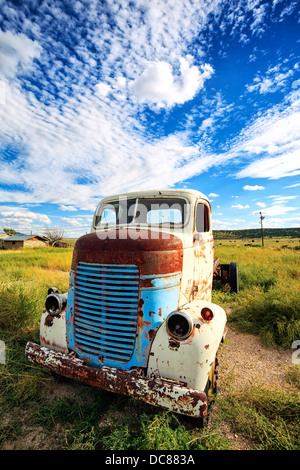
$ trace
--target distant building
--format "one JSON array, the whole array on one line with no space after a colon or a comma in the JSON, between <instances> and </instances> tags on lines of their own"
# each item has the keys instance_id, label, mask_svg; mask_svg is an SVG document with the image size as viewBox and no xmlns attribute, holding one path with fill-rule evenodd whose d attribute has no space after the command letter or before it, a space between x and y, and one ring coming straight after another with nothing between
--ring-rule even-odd
<instances>
[{"instance_id":1,"label":"distant building","mask_svg":"<svg viewBox=\"0 0 300 470\"><path fill-rule=\"evenodd\" d=\"M13 235L5 238L0 238L0 244L1 248L6 249L17 249L25 247L33 247L46 246L49 244L49 240L45 237L37 235Z\"/></svg>"},{"instance_id":2,"label":"distant building","mask_svg":"<svg viewBox=\"0 0 300 470\"><path fill-rule=\"evenodd\" d=\"M60 248L67 248L68 246L67 242L61 241L60 240L55 242L52 245L52 246Z\"/></svg>"}]
</instances>

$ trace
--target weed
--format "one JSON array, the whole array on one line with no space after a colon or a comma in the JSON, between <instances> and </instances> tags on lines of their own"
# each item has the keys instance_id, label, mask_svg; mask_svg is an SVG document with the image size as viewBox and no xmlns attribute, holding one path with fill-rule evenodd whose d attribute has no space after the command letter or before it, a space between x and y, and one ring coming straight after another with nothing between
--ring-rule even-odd
<instances>
[{"instance_id":1,"label":"weed","mask_svg":"<svg viewBox=\"0 0 300 470\"><path fill-rule=\"evenodd\" d=\"M294 367L287 372L286 377L287 382L293 385L299 389L300 391L300 367L299 365L295 365Z\"/></svg>"},{"instance_id":2,"label":"weed","mask_svg":"<svg viewBox=\"0 0 300 470\"><path fill-rule=\"evenodd\" d=\"M279 345L287 348L291 347L292 342L300 338L300 302L299 279L300 275L299 264L299 254L295 252L276 251L269 248L262 249L238 247L234 252L232 248L224 249L223 247L218 249L217 254L222 261L227 262L229 256L238 262L239 268L240 291L238 295L230 295L230 302L232 311L228 318L229 323L242 331L258 335L267 346ZM224 300L220 290L213 294L214 301Z\"/></svg>"},{"instance_id":3,"label":"weed","mask_svg":"<svg viewBox=\"0 0 300 470\"><path fill-rule=\"evenodd\" d=\"M278 392L263 390L256 387L248 387L244 391L237 394L232 393L225 398L219 401L219 406L230 423L234 431L242 434L257 443L257 448L263 450L285 450L300 449L300 436L299 432L300 418L300 399L299 394L286 394Z\"/></svg>"}]
</instances>

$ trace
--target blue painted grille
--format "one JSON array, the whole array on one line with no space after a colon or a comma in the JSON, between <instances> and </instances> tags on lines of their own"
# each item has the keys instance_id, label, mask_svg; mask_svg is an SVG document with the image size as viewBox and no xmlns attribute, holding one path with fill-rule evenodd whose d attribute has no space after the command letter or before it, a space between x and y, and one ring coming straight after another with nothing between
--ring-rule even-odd
<instances>
[{"instance_id":1,"label":"blue painted grille","mask_svg":"<svg viewBox=\"0 0 300 470\"><path fill-rule=\"evenodd\" d=\"M80 262L77 267L75 279L74 326L75 339L79 350L84 354L110 361L125 363L129 361L133 353L135 343L137 323L139 291L139 271L136 265L115 265L89 264Z\"/></svg>"}]
</instances>

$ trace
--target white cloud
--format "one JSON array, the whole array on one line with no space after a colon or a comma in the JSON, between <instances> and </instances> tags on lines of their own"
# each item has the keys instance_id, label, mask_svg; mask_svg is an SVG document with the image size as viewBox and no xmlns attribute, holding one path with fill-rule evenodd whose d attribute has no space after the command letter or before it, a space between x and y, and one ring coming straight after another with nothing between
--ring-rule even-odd
<instances>
[{"instance_id":1,"label":"white cloud","mask_svg":"<svg viewBox=\"0 0 300 470\"><path fill-rule=\"evenodd\" d=\"M39 57L41 52L41 46L35 41L33 41L23 34L15 34L10 31L5 32L0 30L0 74L7 78L11 78L19 71L24 71L31 68L33 59Z\"/></svg>"},{"instance_id":2,"label":"white cloud","mask_svg":"<svg viewBox=\"0 0 300 470\"><path fill-rule=\"evenodd\" d=\"M16 209L15 207L2 206L0 209L0 223L3 228L7 227L11 227L18 231L20 231L24 233L28 233L32 230L39 232L43 226L52 223L50 219L46 214L36 213L29 210L21 207Z\"/></svg>"},{"instance_id":3,"label":"white cloud","mask_svg":"<svg viewBox=\"0 0 300 470\"><path fill-rule=\"evenodd\" d=\"M285 187L285 188L289 188L298 187L300 186L300 183L297 183L292 185L286 186Z\"/></svg>"},{"instance_id":4,"label":"white cloud","mask_svg":"<svg viewBox=\"0 0 300 470\"><path fill-rule=\"evenodd\" d=\"M210 197L219 197L219 194L213 193L211 193L207 196Z\"/></svg>"},{"instance_id":5,"label":"white cloud","mask_svg":"<svg viewBox=\"0 0 300 470\"><path fill-rule=\"evenodd\" d=\"M242 209L246 209L250 207L249 205L244 205L244 206L240 204L235 204L237 205L232 205L232 208Z\"/></svg>"},{"instance_id":6,"label":"white cloud","mask_svg":"<svg viewBox=\"0 0 300 470\"><path fill-rule=\"evenodd\" d=\"M266 189L263 186L255 185L256 186L246 185L242 188L245 190L249 190L253 191Z\"/></svg>"},{"instance_id":7,"label":"white cloud","mask_svg":"<svg viewBox=\"0 0 300 470\"><path fill-rule=\"evenodd\" d=\"M264 10L259 8L259 2L253 1L229 4L228 15L223 15L222 3L218 0L207 2L183 2L154 0L150 2L137 2L134 9L126 2L109 2L110 13L114 16L114 27L106 10L99 11L100 2L91 1L87 3L76 1L72 7L80 19L72 32L77 41L75 54L58 40L65 26L67 35L69 17L58 5L43 1L38 9L39 22L31 23L28 17L22 27L37 39L33 41L23 34L2 33L2 42L12 44L12 49L0 48L0 61L7 78L12 78L20 71L29 71L36 58L40 58L31 81L25 82L20 78L13 84L11 80L3 80L6 96L4 105L0 107L0 136L3 146L16 145L19 150L16 158L9 162L3 158L0 162L0 183L17 184L22 188L15 191L0 190L0 200L23 203L49 202L60 205L60 210L94 209L100 197L114 192L171 186L221 163L245 156L247 163L258 156L273 156L293 150L297 126L295 122L297 107L290 108L290 115L262 116L226 155L211 155L203 143L190 143L188 127L166 137L154 138L141 110L140 101L155 107L170 107L192 100L214 72L210 65L195 66L191 56L186 56L187 49L196 57L194 39L199 38L198 49L202 49L200 36L203 25L212 26L211 17L219 19L222 32L230 26L232 35L239 35L244 29L246 14L250 13L253 34L258 33L264 22ZM211 105L201 117L203 133L210 133L217 126L221 115L223 124L234 107L225 103L225 99L216 93L215 108ZM266 123L273 122L283 118L270 137ZM49 39L46 32L53 29L53 20L57 18L59 31ZM21 28L21 21L15 25L15 31ZM16 13L11 8L11 21ZM131 94L134 89L139 99ZM87 24L100 26L87 28ZM203 97L203 111L206 104Z\"/></svg>"},{"instance_id":8,"label":"white cloud","mask_svg":"<svg viewBox=\"0 0 300 470\"><path fill-rule=\"evenodd\" d=\"M277 203L275 204L280 203L280 204L286 202L286 201L295 199L299 196L291 195L293 196L273 196L274 202L273 200L272 204Z\"/></svg>"},{"instance_id":9,"label":"white cloud","mask_svg":"<svg viewBox=\"0 0 300 470\"><path fill-rule=\"evenodd\" d=\"M176 104L181 104L192 99L203 86L205 81L210 78L213 73L212 67L208 64L200 66L201 71L195 66L191 65L191 59L189 56L188 60L183 58L180 59L180 74L176 76L173 72L171 65L166 62L157 62L149 64L140 77L135 80L132 85L132 89L141 101L155 103L158 107L169 106L173 106Z\"/></svg>"},{"instance_id":10,"label":"white cloud","mask_svg":"<svg viewBox=\"0 0 300 470\"><path fill-rule=\"evenodd\" d=\"M66 224L73 227L81 227L82 225L82 219L80 218L72 218L60 217L61 221Z\"/></svg>"},{"instance_id":11,"label":"white cloud","mask_svg":"<svg viewBox=\"0 0 300 470\"><path fill-rule=\"evenodd\" d=\"M213 118L208 118L204 120L201 125L201 129L202 129L206 130L204 129L211 128L213 126L214 122L215 122Z\"/></svg>"},{"instance_id":12,"label":"white cloud","mask_svg":"<svg viewBox=\"0 0 300 470\"><path fill-rule=\"evenodd\" d=\"M95 199L111 193L112 189L116 193L136 189L170 186L210 167L215 164L215 157L203 154L199 160L199 148L195 145L189 145L184 134L171 135L155 141L144 141L141 125L130 116L126 106L118 107L118 103L107 105L102 102L93 102L89 93L82 97L79 110L71 97L62 108L61 114L54 108L43 108L33 97L30 104L18 89L8 85L7 101L0 109L0 118L3 124L0 130L0 136L4 141L19 135L23 151L14 162L2 160L0 168L0 183L13 184L17 181L19 185L24 186L25 191L0 191L0 200L8 202L20 202L24 203L47 202L58 204L64 208L72 206L93 210L96 204ZM123 170L126 161L126 171Z\"/></svg>"},{"instance_id":13,"label":"white cloud","mask_svg":"<svg viewBox=\"0 0 300 470\"><path fill-rule=\"evenodd\" d=\"M267 4L257 5L254 6L252 1L248 5L250 10L252 6L252 8L253 20L251 25L250 26L251 31L252 30L253 34L260 36L264 32L266 27L264 23L265 16L267 13L268 6Z\"/></svg>"},{"instance_id":14,"label":"white cloud","mask_svg":"<svg viewBox=\"0 0 300 470\"><path fill-rule=\"evenodd\" d=\"M244 169L237 173L237 178L249 177L253 178L257 177L261 177L273 179L278 179L284 177L290 176L294 176L300 174L300 149L283 155L271 158L266 158L260 159L252 163Z\"/></svg>"},{"instance_id":15,"label":"white cloud","mask_svg":"<svg viewBox=\"0 0 300 470\"><path fill-rule=\"evenodd\" d=\"M294 72L292 69L284 72L279 72L280 68L279 66L273 67L268 70L265 77L257 76L253 81L252 85L246 85L247 91L251 93L256 91L260 93L260 94L273 93L287 86L288 79L292 77ZM292 89L297 87L292 85Z\"/></svg>"},{"instance_id":16,"label":"white cloud","mask_svg":"<svg viewBox=\"0 0 300 470\"><path fill-rule=\"evenodd\" d=\"M111 86L105 83L101 82L99 82L96 86L96 93L97 95L106 97L112 90Z\"/></svg>"},{"instance_id":17,"label":"white cloud","mask_svg":"<svg viewBox=\"0 0 300 470\"><path fill-rule=\"evenodd\" d=\"M255 205L258 207L263 208L267 207L266 206L266 204L261 202L257 202Z\"/></svg>"},{"instance_id":18,"label":"white cloud","mask_svg":"<svg viewBox=\"0 0 300 470\"><path fill-rule=\"evenodd\" d=\"M237 178L245 178L243 177L277 179L289 176L294 176L300 174L300 96L298 92L291 92L282 104L272 107L265 113L256 119L240 136L237 142L227 154L228 159L239 158L245 158L249 164L237 173Z\"/></svg>"},{"instance_id":19,"label":"white cloud","mask_svg":"<svg viewBox=\"0 0 300 470\"><path fill-rule=\"evenodd\" d=\"M269 217L264 220L265 225L263 226L270 228L277 228L294 227L298 228L300 224L300 219L299 215L295 215L294 217Z\"/></svg>"},{"instance_id":20,"label":"white cloud","mask_svg":"<svg viewBox=\"0 0 300 470\"><path fill-rule=\"evenodd\" d=\"M73 206L69 205L70 206L62 205L59 208L60 210L65 211L77 211L77 208Z\"/></svg>"},{"instance_id":21,"label":"white cloud","mask_svg":"<svg viewBox=\"0 0 300 470\"><path fill-rule=\"evenodd\" d=\"M13 220L17 221L21 219L26 219L26 220L30 219L31 221L36 220L43 223L50 223L50 221L49 217L45 214L43 214L31 212L25 209L26 210L19 211L21 210L12 210L6 211L8 210L2 210L0 213L0 217L1 217L7 220Z\"/></svg>"},{"instance_id":22,"label":"white cloud","mask_svg":"<svg viewBox=\"0 0 300 470\"><path fill-rule=\"evenodd\" d=\"M296 79L298 80L293 81L292 86L293 89L295 89L300 86L300 79Z\"/></svg>"},{"instance_id":23,"label":"white cloud","mask_svg":"<svg viewBox=\"0 0 300 470\"><path fill-rule=\"evenodd\" d=\"M263 211L263 215L266 216L276 216L283 215L287 213L298 209L295 207L289 207L278 204L279 205L276 204L272 206L264 209ZM254 211L253 214L256 214L260 212L260 210L256 210L258 211Z\"/></svg>"}]
</instances>

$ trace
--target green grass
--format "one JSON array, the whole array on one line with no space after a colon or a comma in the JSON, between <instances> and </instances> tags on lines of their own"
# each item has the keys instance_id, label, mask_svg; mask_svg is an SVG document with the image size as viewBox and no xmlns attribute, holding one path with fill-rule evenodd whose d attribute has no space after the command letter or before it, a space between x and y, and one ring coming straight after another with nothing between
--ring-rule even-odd
<instances>
[{"instance_id":1,"label":"green grass","mask_svg":"<svg viewBox=\"0 0 300 470\"><path fill-rule=\"evenodd\" d=\"M292 342L300 338L300 291L299 287L300 271L300 255L299 251L276 250L271 248L228 247L218 246L215 254L225 263L232 261L237 261L239 268L239 278L240 290L239 294L226 294L219 284L213 294L213 300L217 303L230 303L232 311L228 319L230 325L236 327L241 331L255 334L259 336L265 345L270 346L278 345L287 348L291 348Z\"/></svg>"},{"instance_id":2,"label":"green grass","mask_svg":"<svg viewBox=\"0 0 300 470\"><path fill-rule=\"evenodd\" d=\"M223 435L222 426L224 422L259 449L299 449L299 400L295 394L287 392L280 394L263 391L258 388L245 389L243 393L230 390L217 399L215 406L220 417L210 428L201 430L185 417L175 415L128 398L55 378L48 371L25 361L24 352L27 340L39 341L39 322L48 288L55 285L63 292L67 291L73 249L40 248L15 251L0 251L0 339L6 344L6 364L0 366L0 449L12 443L19 449L41 448L79 450L201 450L229 449L233 444ZM230 307L229 326L259 335L266 344L279 345L290 348L293 340L300 339L299 320L299 251L243 247L222 246L216 248L216 254L224 264L234 260L239 263L240 293L236 295L216 284L213 299L216 303ZM299 391L299 366L295 366L286 376L286 381Z\"/></svg>"},{"instance_id":3,"label":"green grass","mask_svg":"<svg viewBox=\"0 0 300 470\"><path fill-rule=\"evenodd\" d=\"M300 421L300 397L299 393L293 393L285 394L281 392L263 390L257 387L248 387L238 394L233 391L224 399L219 402L222 417L226 419L231 425L234 432L239 433L251 440L255 445L256 449L263 450L300 450L300 435L299 431Z\"/></svg>"}]
</instances>

